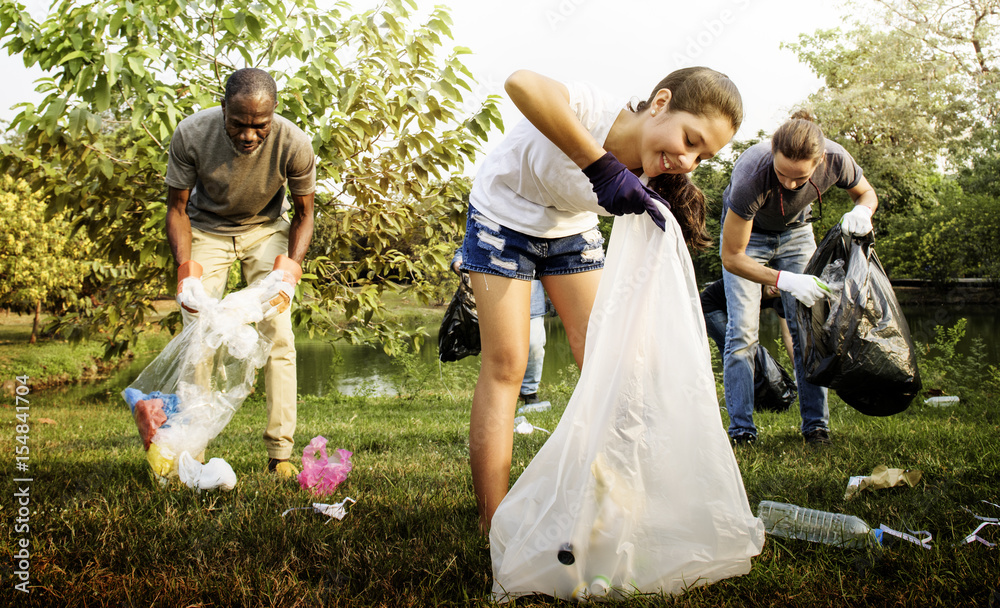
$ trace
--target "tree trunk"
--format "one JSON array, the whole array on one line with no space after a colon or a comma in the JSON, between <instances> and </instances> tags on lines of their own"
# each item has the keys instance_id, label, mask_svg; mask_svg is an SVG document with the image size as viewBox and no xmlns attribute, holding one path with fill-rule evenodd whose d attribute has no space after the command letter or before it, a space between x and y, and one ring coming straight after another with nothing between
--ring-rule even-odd
<instances>
[{"instance_id":1,"label":"tree trunk","mask_svg":"<svg viewBox=\"0 0 1000 608\"><path fill-rule=\"evenodd\" d=\"M42 310L42 303L40 298L36 304L35 314L32 331L29 341L29 344L35 344L37 339L38 325L39 327L41 308Z\"/></svg>"}]
</instances>

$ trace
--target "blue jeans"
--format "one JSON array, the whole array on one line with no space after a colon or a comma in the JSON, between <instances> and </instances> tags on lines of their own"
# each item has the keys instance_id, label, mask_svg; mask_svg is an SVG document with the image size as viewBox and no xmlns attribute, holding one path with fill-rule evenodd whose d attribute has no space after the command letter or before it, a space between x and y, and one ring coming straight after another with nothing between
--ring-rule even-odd
<instances>
[{"instance_id":1,"label":"blue jeans","mask_svg":"<svg viewBox=\"0 0 1000 608\"><path fill-rule=\"evenodd\" d=\"M754 356L758 347L761 289L760 284L739 277L723 270L723 274L728 311L723 377L726 402L730 420L728 432L731 438L743 433L758 434L753 422L754 384ZM752 233L745 252L751 258L774 269L798 273L802 272L816 248L812 227L807 225L775 234ZM829 430L829 411L827 401L827 389L806 382L795 311L797 302L789 293L781 292L781 298L787 314L786 319L793 339L795 367L803 434L818 429Z\"/></svg>"},{"instance_id":2,"label":"blue jeans","mask_svg":"<svg viewBox=\"0 0 1000 608\"><path fill-rule=\"evenodd\" d=\"M727 316L727 312L720 310L704 313L706 325L707 334L709 338L713 340L719 349L720 357L724 355L726 331L728 321Z\"/></svg>"},{"instance_id":3,"label":"blue jeans","mask_svg":"<svg viewBox=\"0 0 1000 608\"><path fill-rule=\"evenodd\" d=\"M525 374L521 386L520 395L528 395L537 393L542 374L546 340L546 335L544 321L544 316L530 318L530 333L528 359Z\"/></svg>"},{"instance_id":4,"label":"blue jeans","mask_svg":"<svg viewBox=\"0 0 1000 608\"><path fill-rule=\"evenodd\" d=\"M565 237L550 239L529 236L504 226L482 215L470 203L466 231L462 249L462 266L463 270L529 281L549 275L560 275L599 270L603 268L605 260L603 245L604 240L597 226L580 234Z\"/></svg>"}]
</instances>

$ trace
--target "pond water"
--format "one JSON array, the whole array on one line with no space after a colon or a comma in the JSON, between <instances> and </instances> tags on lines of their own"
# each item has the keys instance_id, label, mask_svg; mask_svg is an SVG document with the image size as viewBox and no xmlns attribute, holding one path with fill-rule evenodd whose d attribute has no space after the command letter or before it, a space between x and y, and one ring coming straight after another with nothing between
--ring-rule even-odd
<instances>
[{"instance_id":1,"label":"pond water","mask_svg":"<svg viewBox=\"0 0 1000 608\"><path fill-rule=\"evenodd\" d=\"M304 394L323 395L336 391L345 394L354 394L360 391L392 393L392 383L388 380L395 371L392 359L376 348L337 343L336 351L327 341L301 338L297 340L299 392ZM995 307L969 305L955 306L904 306L904 312L915 340L925 343L933 343L934 329L937 325L952 326L960 318L967 318L966 339L959 349L968 352L973 336L983 340L987 359L991 364L1000 365L1000 321ZM549 316L546 320L547 341L542 380L543 384L557 381L561 370L575 364L560 319ZM764 313L761 326L761 341L770 348L779 335L778 318L774 313ZM429 336L420 351L420 360L436 368L438 364L436 336ZM478 370L479 357L468 357L460 361L440 365L463 366Z\"/></svg>"},{"instance_id":2,"label":"pond water","mask_svg":"<svg viewBox=\"0 0 1000 608\"><path fill-rule=\"evenodd\" d=\"M325 340L300 337L297 341L298 365L298 389L301 394L320 396L338 393L347 395L362 394L394 394L393 376L398 373L398 366L378 348L336 342L335 347ZM959 349L968 352L973 337L982 339L988 362L1000 366L1000 321L995 307L975 305L947 306L923 306L904 306L904 312L914 337L918 342L931 343L934 338L934 328L939 325L951 326L960 318L967 318L966 339ZM558 317L547 317L547 341L542 384L558 382L560 372L575 364L563 328ZM133 362L130 367L99 387L76 387L69 390L79 396L98 391L105 394L121 391L139 374L153 356ZM479 357L468 357L458 362L438 363L436 336L429 336L420 350L419 359L430 369L437 369L439 365L462 366L472 371L473 378L479 365ZM777 316L769 310L761 318L761 340L772 352L776 352L775 341L779 335Z\"/></svg>"}]
</instances>

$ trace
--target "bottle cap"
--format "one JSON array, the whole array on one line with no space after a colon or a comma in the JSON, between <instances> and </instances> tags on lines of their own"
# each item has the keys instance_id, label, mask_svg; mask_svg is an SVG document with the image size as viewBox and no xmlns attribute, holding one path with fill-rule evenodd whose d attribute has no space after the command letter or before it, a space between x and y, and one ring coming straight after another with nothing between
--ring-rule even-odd
<instances>
[{"instance_id":1,"label":"bottle cap","mask_svg":"<svg viewBox=\"0 0 1000 608\"><path fill-rule=\"evenodd\" d=\"M610 582L608 578L602 575L601 575L594 578L589 588L589 594L592 596L603 597L609 594L610 588Z\"/></svg>"},{"instance_id":2,"label":"bottle cap","mask_svg":"<svg viewBox=\"0 0 1000 608\"><path fill-rule=\"evenodd\" d=\"M557 558L559 562L565 565L572 565L575 561L575 557L572 552L572 547L571 543L564 543L560 548L557 554Z\"/></svg>"}]
</instances>

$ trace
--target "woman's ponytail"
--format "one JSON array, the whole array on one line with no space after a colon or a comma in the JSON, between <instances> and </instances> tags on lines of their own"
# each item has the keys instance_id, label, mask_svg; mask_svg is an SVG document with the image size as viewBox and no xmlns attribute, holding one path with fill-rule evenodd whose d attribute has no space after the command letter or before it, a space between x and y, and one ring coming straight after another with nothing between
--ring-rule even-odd
<instances>
[{"instance_id":1,"label":"woman's ponytail","mask_svg":"<svg viewBox=\"0 0 1000 608\"><path fill-rule=\"evenodd\" d=\"M705 212L706 207L704 194L691 180L687 174L661 174L649 180L648 186L654 191L670 203L672 214L680 226L683 237L687 245L696 251L703 250L712 244L712 239L705 226L706 217Z\"/></svg>"}]
</instances>

